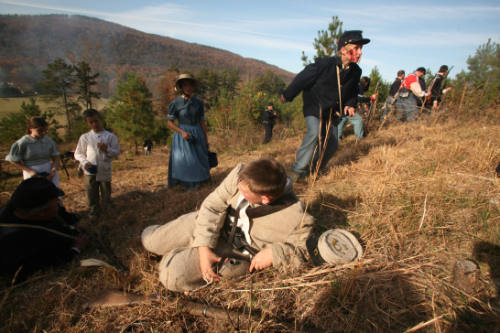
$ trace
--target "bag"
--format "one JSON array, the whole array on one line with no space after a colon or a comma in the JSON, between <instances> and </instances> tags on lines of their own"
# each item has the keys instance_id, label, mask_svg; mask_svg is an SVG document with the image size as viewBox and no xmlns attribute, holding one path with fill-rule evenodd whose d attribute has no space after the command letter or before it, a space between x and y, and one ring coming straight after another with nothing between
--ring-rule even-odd
<instances>
[{"instance_id":1,"label":"bag","mask_svg":"<svg viewBox=\"0 0 500 333\"><path fill-rule=\"evenodd\" d=\"M208 159L209 167L212 168L216 167L218 164L217 153L215 152L208 151Z\"/></svg>"}]
</instances>

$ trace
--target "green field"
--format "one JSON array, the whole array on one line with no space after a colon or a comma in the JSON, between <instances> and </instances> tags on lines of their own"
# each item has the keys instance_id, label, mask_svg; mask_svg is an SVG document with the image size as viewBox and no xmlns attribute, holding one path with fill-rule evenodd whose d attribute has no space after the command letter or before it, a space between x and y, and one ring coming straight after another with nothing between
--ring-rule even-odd
<instances>
[{"instance_id":1,"label":"green field","mask_svg":"<svg viewBox=\"0 0 500 333\"><path fill-rule=\"evenodd\" d=\"M19 112L22 102L29 103L29 97L20 97L18 98L0 98L0 118L8 114L8 113ZM56 109L56 118L58 122L62 124L66 124L66 122L63 109L57 101L46 102L41 96L35 98L37 103L42 111L42 112ZM101 110L106 104L109 99L101 99L96 101L96 109Z\"/></svg>"}]
</instances>

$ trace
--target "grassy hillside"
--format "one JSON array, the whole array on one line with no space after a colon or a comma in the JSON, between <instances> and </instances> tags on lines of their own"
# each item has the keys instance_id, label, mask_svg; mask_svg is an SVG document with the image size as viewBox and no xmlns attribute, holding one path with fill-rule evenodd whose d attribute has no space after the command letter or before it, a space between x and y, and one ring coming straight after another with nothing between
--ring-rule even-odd
<instances>
[{"instance_id":1,"label":"grassy hillside","mask_svg":"<svg viewBox=\"0 0 500 333\"><path fill-rule=\"evenodd\" d=\"M494 109L469 121L454 113L433 115L412 123L394 123L358 142L349 137L341 141L339 150L329 165L329 170L314 184L299 181L295 190L317 221L315 233L330 228L345 228L357 234L366 251L359 263L337 266L308 267L289 275L270 269L232 281L225 281L199 291L182 294L166 292L157 279L157 259L141 248L139 235L146 226L166 222L195 209L237 163L267 156L276 158L289 169L302 137L280 139L281 127L276 128L276 138L270 145L233 149L230 154L218 147L215 139L210 141L219 155L220 166L212 170L213 181L195 192L185 192L166 188L168 148L155 147L151 156L134 156L125 152L114 163L113 183L115 208L93 226L84 218L82 224L93 235L105 239L113 253L130 271L127 275L108 268L78 268L78 261L56 270L42 270L20 285L11 285L9 280L1 280L0 305L0 331L95 332L205 332L234 331L241 327L256 332L282 331L389 332L496 332L500 326L500 183L493 172L500 159L500 109ZM153 305L138 304L126 307L87 309L85 304L109 288L145 295L160 295ZM72 211L82 212L87 208L83 184L71 169L71 178L62 175L62 187L66 193L64 204ZM470 288L461 285L454 275L455 261L469 257L479 264L480 270ZM188 300L226 309L229 319L213 320L190 314ZM93 241L81 258L98 258L114 263L112 256L96 250L98 243ZM2 201L7 198L11 189L2 183ZM260 319L249 324L250 313Z\"/></svg>"}]
</instances>

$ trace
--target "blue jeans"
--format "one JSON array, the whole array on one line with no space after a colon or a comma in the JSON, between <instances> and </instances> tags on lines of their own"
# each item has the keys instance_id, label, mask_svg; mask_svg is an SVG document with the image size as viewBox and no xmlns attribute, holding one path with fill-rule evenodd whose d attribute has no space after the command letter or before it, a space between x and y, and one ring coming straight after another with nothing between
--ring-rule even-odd
<instances>
[{"instance_id":1,"label":"blue jeans","mask_svg":"<svg viewBox=\"0 0 500 333\"><path fill-rule=\"evenodd\" d=\"M338 138L342 137L343 128L347 120L348 120L353 124L355 136L360 139L364 137L363 122L363 120L361 116L357 113L355 113L353 117L348 116L342 117L340 122L338 125Z\"/></svg>"},{"instance_id":2,"label":"blue jeans","mask_svg":"<svg viewBox=\"0 0 500 333\"><path fill-rule=\"evenodd\" d=\"M301 145L297 151L296 156L296 162L292 164L292 171L301 174L307 174L309 171L309 166L312 161L313 170L319 157L319 152L324 140L326 133L326 121L323 122L322 127L322 135L320 148L315 151L315 149L318 145L318 139L320 123L319 117L311 116L305 117L307 129L307 133L304 137ZM330 130L325 152L321 165L322 166L326 165L329 159L333 156L337 149L338 145L337 127L333 123ZM314 153L314 159L312 158Z\"/></svg>"}]
</instances>

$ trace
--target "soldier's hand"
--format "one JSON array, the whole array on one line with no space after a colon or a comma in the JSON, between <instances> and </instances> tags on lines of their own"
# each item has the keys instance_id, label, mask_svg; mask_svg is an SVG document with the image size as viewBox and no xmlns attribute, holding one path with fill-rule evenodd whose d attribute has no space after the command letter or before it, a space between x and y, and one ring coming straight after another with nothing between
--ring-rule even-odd
<instances>
[{"instance_id":1,"label":"soldier's hand","mask_svg":"<svg viewBox=\"0 0 500 333\"><path fill-rule=\"evenodd\" d=\"M207 282L217 282L220 280L220 276L214 272L213 267L214 264L220 262L221 258L216 255L209 247L204 246L202 247L198 247L198 251L200 262L200 268L202 273L203 279Z\"/></svg>"},{"instance_id":2,"label":"soldier's hand","mask_svg":"<svg viewBox=\"0 0 500 333\"><path fill-rule=\"evenodd\" d=\"M344 110L344 114L347 115L351 117L353 117L355 113L355 108L350 106L345 106Z\"/></svg>"},{"instance_id":3,"label":"soldier's hand","mask_svg":"<svg viewBox=\"0 0 500 333\"><path fill-rule=\"evenodd\" d=\"M280 99L281 103L285 103L286 101L286 100L283 94L280 96Z\"/></svg>"},{"instance_id":4,"label":"soldier's hand","mask_svg":"<svg viewBox=\"0 0 500 333\"><path fill-rule=\"evenodd\" d=\"M254 269L257 270L261 270L269 267L272 266L272 249L270 248L265 248L257 253L253 258L250 265L249 270L251 273Z\"/></svg>"}]
</instances>

